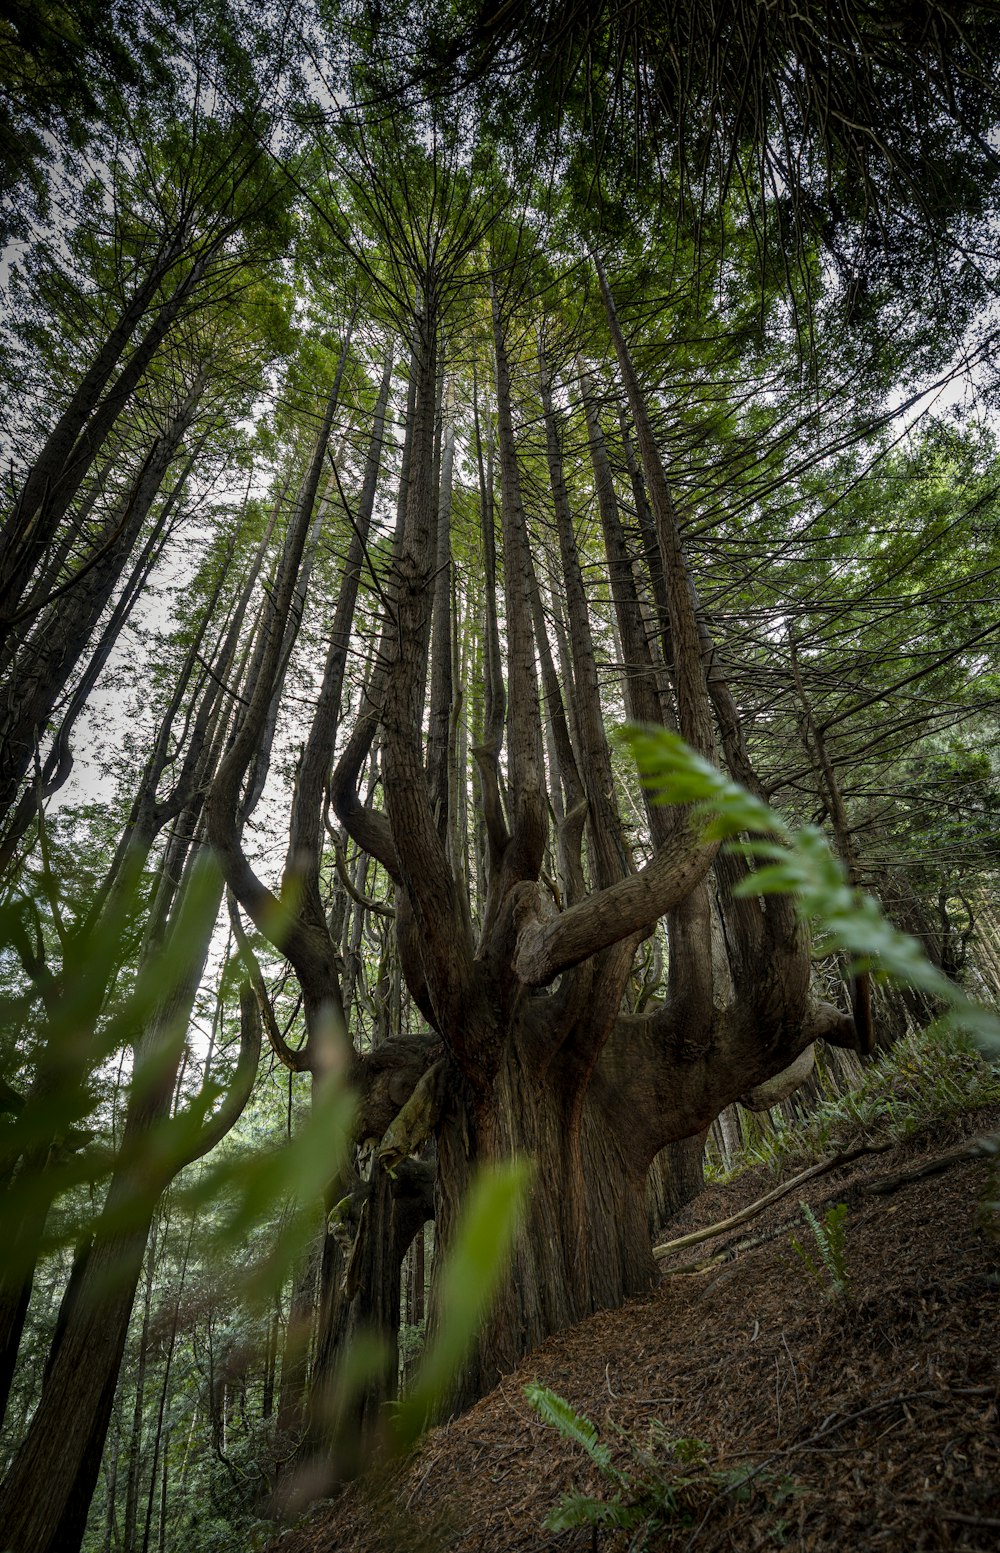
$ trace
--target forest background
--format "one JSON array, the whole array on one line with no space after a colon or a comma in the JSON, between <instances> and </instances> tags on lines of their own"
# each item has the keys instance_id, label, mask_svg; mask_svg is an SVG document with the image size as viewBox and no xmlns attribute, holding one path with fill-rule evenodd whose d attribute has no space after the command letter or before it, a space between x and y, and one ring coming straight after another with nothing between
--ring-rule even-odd
<instances>
[{"instance_id":1,"label":"forest background","mask_svg":"<svg viewBox=\"0 0 1000 1553\"><path fill-rule=\"evenodd\" d=\"M946 1006L969 1027L1000 990L994 893L997 855L997 12L987 4L673 7L325 6L25 4L2 23L4 518L0 547L3 1270L0 1293L4 1545L21 1550L231 1547L266 1515L295 1512L377 1448L401 1380L412 1390L399 1430L475 1398L549 1333L650 1286L652 1240L749 1124L734 1103L791 1105L781 1074L834 1088ZM762 839L765 800L808 838L825 829L843 871L826 875L827 939L693 808L724 769L747 797L727 832ZM625 721L660 730L652 786L609 730ZM917 961L859 892L923 947ZM871 978L899 953L909 985ZM838 901L861 932L828 936ZM512 1238L475 1260L498 1223Z\"/></svg>"}]
</instances>

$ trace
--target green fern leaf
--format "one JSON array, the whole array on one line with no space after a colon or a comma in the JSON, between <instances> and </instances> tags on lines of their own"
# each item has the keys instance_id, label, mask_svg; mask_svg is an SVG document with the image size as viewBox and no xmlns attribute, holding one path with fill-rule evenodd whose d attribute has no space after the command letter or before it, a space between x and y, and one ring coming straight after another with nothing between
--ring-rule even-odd
<instances>
[{"instance_id":1,"label":"green fern leaf","mask_svg":"<svg viewBox=\"0 0 1000 1553\"><path fill-rule=\"evenodd\" d=\"M600 1469L610 1476L616 1476L611 1467L609 1448L599 1443L596 1427L586 1418L576 1413L566 1400L536 1381L524 1387L524 1394L529 1403L543 1421L555 1428L564 1438L581 1446Z\"/></svg>"},{"instance_id":2,"label":"green fern leaf","mask_svg":"<svg viewBox=\"0 0 1000 1553\"><path fill-rule=\"evenodd\" d=\"M626 1530L633 1528L646 1519L645 1512L635 1506L626 1505L617 1497L610 1500L602 1500L579 1494L566 1494L544 1520L544 1529L552 1531L570 1530L584 1526L600 1526Z\"/></svg>"}]
</instances>

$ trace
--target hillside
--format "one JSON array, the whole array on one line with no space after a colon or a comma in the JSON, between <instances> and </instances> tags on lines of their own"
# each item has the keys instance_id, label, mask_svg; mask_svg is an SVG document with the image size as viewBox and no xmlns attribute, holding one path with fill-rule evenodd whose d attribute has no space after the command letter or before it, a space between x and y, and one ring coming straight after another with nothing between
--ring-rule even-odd
<instances>
[{"instance_id":1,"label":"hillside","mask_svg":"<svg viewBox=\"0 0 1000 1553\"><path fill-rule=\"evenodd\" d=\"M980 1158L892 1184L1000 1123L1000 1107L994 1106L918 1132L905 1142L815 1179L721 1242L676 1256L649 1296L550 1339L466 1416L430 1433L388 1495L354 1487L278 1540L275 1553L379 1553L406 1548L468 1553L553 1549L772 1549L986 1550L1000 1546L1000 1346L998 1342L1000 1247L996 1214L984 1205L997 1199L995 1165ZM584 1452L534 1415L522 1392L536 1379L594 1422L618 1465L639 1479L644 1469L635 1451L673 1484L676 1508L671 1524L648 1534L598 1529L545 1532L542 1522L565 1491L611 1496ZM821 1220L831 1204L846 1203L846 1298L824 1293L790 1245L790 1235L817 1251L798 1204L801 1197ZM676 1234L723 1219L771 1189L775 1179L762 1168L704 1193L676 1225ZM676 1270L695 1255L705 1259L696 1273Z\"/></svg>"}]
</instances>

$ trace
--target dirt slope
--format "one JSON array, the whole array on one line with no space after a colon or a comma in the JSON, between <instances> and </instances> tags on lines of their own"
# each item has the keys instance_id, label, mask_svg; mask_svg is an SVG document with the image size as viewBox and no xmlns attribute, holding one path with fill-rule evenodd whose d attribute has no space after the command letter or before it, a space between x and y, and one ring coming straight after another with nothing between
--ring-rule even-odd
<instances>
[{"instance_id":1,"label":"dirt slope","mask_svg":"<svg viewBox=\"0 0 1000 1553\"><path fill-rule=\"evenodd\" d=\"M423 1548L460 1553L630 1547L632 1533L542 1530L544 1518L563 1492L609 1493L582 1453L534 1417L521 1388L536 1377L596 1423L621 1465L642 1473L618 1429L651 1450L651 1460L680 1484L675 1519L648 1537L652 1549L962 1550L1000 1550L1000 1225L983 1214L989 1166L966 1163L877 1196L870 1185L940 1155L967 1136L1000 1127L1000 1110L978 1113L817 1179L729 1238L728 1244L767 1237L696 1274L669 1274L649 1296L550 1339L472 1412L429 1435L385 1500L353 1488L277 1541L275 1553L376 1553ZM848 1204L846 1247L851 1299L824 1298L790 1248L789 1233L808 1241L798 1203L800 1195L821 1216L830 1202ZM715 1222L770 1189L774 1180L762 1172L702 1195L675 1232ZM683 1465L670 1445L695 1438L707 1447L695 1465ZM720 1250L717 1244L676 1258L685 1263ZM731 1482L756 1469L743 1489Z\"/></svg>"}]
</instances>

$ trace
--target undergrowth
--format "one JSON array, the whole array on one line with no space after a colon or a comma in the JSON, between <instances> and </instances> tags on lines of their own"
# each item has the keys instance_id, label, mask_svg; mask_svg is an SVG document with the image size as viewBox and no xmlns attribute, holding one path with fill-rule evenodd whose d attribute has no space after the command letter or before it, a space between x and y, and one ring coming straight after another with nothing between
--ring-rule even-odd
<instances>
[{"instance_id":1,"label":"undergrowth","mask_svg":"<svg viewBox=\"0 0 1000 1553\"><path fill-rule=\"evenodd\" d=\"M706 1158L706 1176L724 1185L754 1166L767 1165L773 1170L801 1157L805 1161L873 1136L901 1141L927 1125L1000 1101L1000 1063L982 1057L959 1032L936 1029L910 1035L874 1059L855 1088L840 1097L819 1102L808 1118L791 1124L775 1109L768 1133L743 1147L731 1168L722 1170L711 1158Z\"/></svg>"},{"instance_id":2,"label":"undergrowth","mask_svg":"<svg viewBox=\"0 0 1000 1553\"><path fill-rule=\"evenodd\" d=\"M557 1532L590 1527L596 1547L599 1531L618 1535L613 1546L640 1553L659 1545L649 1540L668 1526L685 1528L702 1524L721 1495L745 1501L760 1495L772 1509L785 1505L800 1490L790 1477L775 1479L749 1464L726 1468L711 1465L709 1446L698 1438L672 1438L659 1422L652 1424L647 1444L641 1444L620 1427L616 1429L623 1466L616 1465L609 1446L601 1441L595 1425L552 1390L536 1382L524 1388L526 1398L539 1417L567 1440L579 1447L596 1469L602 1493L565 1492L544 1520L545 1530Z\"/></svg>"},{"instance_id":3,"label":"undergrowth","mask_svg":"<svg viewBox=\"0 0 1000 1553\"><path fill-rule=\"evenodd\" d=\"M812 1234L816 1256L795 1236L791 1237L791 1245L810 1278L827 1298L845 1301L850 1298L850 1282L846 1261L846 1234L847 1204L841 1203L830 1206L821 1222L806 1202L802 1201L800 1205L806 1223Z\"/></svg>"}]
</instances>

